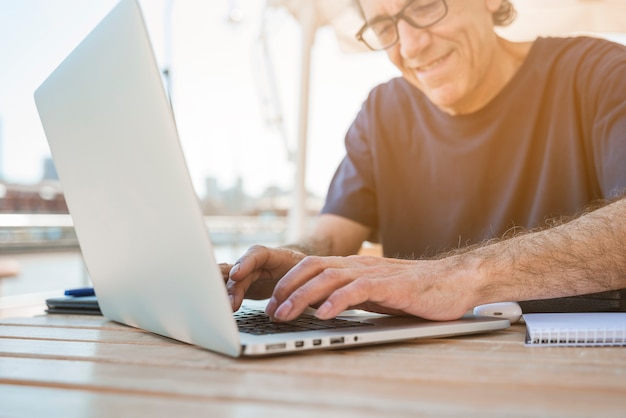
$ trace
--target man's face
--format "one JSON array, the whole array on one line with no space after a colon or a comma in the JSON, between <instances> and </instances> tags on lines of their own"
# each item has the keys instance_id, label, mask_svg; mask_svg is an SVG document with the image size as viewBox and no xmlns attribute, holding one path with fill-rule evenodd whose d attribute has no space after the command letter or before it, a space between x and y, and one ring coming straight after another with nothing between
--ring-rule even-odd
<instances>
[{"instance_id":1,"label":"man's face","mask_svg":"<svg viewBox=\"0 0 626 418\"><path fill-rule=\"evenodd\" d=\"M496 52L497 38L493 29L492 14L500 6L501 0L448 0L448 13L441 21L425 29L416 29L401 19L398 23L399 42L386 51L392 62L399 68L406 79L425 94L437 106L451 114L469 113L483 106L487 100L494 96L493 89L501 87L490 78L498 64L494 61L497 56ZM360 0L367 22L379 16L388 16L396 14L406 5L409 0ZM438 0L425 0L426 3Z\"/></svg>"}]
</instances>

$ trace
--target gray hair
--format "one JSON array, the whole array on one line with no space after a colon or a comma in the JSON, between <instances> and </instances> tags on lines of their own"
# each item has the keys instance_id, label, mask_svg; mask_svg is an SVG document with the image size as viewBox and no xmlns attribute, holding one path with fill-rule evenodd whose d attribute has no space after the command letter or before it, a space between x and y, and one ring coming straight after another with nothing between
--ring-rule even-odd
<instances>
[{"instance_id":1,"label":"gray hair","mask_svg":"<svg viewBox=\"0 0 626 418\"><path fill-rule=\"evenodd\" d=\"M506 26L512 23L516 17L517 13L512 3L508 0L502 0L502 3L500 7L493 15L493 21L496 26Z\"/></svg>"},{"instance_id":2,"label":"gray hair","mask_svg":"<svg viewBox=\"0 0 626 418\"><path fill-rule=\"evenodd\" d=\"M497 11L493 13L493 23L497 26L506 26L512 23L516 17L517 13L513 5L510 0L502 0L502 3L500 7ZM365 16L361 5L360 0L355 0L361 15L364 19Z\"/></svg>"}]
</instances>

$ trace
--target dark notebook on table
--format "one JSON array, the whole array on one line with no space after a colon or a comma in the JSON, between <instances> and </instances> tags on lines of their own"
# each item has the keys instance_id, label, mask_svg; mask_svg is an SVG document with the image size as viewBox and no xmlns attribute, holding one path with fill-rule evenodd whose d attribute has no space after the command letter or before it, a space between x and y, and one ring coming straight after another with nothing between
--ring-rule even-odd
<instances>
[{"instance_id":1,"label":"dark notebook on table","mask_svg":"<svg viewBox=\"0 0 626 418\"><path fill-rule=\"evenodd\" d=\"M46 312L52 314L77 314L102 315L96 296L84 296L80 297L72 296L61 296L46 299L47 308Z\"/></svg>"}]
</instances>

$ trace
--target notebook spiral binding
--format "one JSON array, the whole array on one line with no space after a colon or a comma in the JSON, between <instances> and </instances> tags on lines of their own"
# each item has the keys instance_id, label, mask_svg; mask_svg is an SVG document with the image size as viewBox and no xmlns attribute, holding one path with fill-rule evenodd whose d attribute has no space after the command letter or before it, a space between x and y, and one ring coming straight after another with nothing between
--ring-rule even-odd
<instances>
[{"instance_id":1,"label":"notebook spiral binding","mask_svg":"<svg viewBox=\"0 0 626 418\"><path fill-rule=\"evenodd\" d=\"M535 345L547 345L574 346L622 346L626 345L626 329L604 329L578 330L574 329L562 330L556 330L548 329L546 330L536 330L531 341L529 343Z\"/></svg>"}]
</instances>

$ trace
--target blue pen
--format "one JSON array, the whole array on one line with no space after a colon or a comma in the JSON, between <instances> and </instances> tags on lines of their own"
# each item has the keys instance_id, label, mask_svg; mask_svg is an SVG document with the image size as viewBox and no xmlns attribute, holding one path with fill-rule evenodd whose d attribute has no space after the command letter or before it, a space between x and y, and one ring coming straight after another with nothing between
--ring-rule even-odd
<instances>
[{"instance_id":1,"label":"blue pen","mask_svg":"<svg viewBox=\"0 0 626 418\"><path fill-rule=\"evenodd\" d=\"M67 296L83 297L84 296L91 296L95 295L94 289L92 287L89 287L85 288L81 288L71 289L65 290L64 294Z\"/></svg>"}]
</instances>

